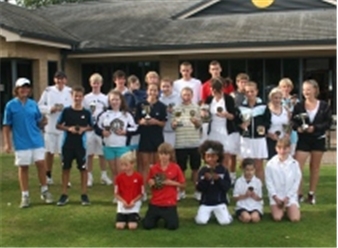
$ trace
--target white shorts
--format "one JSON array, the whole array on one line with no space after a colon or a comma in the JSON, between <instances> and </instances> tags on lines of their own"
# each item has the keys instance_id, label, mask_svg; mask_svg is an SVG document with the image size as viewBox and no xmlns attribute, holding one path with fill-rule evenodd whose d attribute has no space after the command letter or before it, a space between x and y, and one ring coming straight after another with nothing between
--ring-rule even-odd
<instances>
[{"instance_id":1,"label":"white shorts","mask_svg":"<svg viewBox=\"0 0 338 248\"><path fill-rule=\"evenodd\" d=\"M239 133L231 133L229 136L228 134L215 131L211 130L210 135L209 133L208 139L218 141L223 145L224 153L227 153L233 155L237 155L241 152L239 151L240 145L240 137Z\"/></svg>"},{"instance_id":2,"label":"white shorts","mask_svg":"<svg viewBox=\"0 0 338 248\"><path fill-rule=\"evenodd\" d=\"M241 137L241 158L243 159L247 158L258 159L264 159L268 158L268 155L266 138L254 138L256 139L245 138Z\"/></svg>"},{"instance_id":3,"label":"white shorts","mask_svg":"<svg viewBox=\"0 0 338 248\"><path fill-rule=\"evenodd\" d=\"M211 206L201 205L198 210L195 220L197 224L207 224L210 218L212 213L213 213L217 220L220 225L226 225L231 223L232 221L232 217L229 212L227 207L226 204L220 204L215 206Z\"/></svg>"},{"instance_id":4,"label":"white shorts","mask_svg":"<svg viewBox=\"0 0 338 248\"><path fill-rule=\"evenodd\" d=\"M45 133L44 135L46 152L48 152L54 154L61 154L61 150L64 134L62 133L58 134L52 133Z\"/></svg>"},{"instance_id":5,"label":"white shorts","mask_svg":"<svg viewBox=\"0 0 338 248\"><path fill-rule=\"evenodd\" d=\"M94 133L96 132L91 131L89 132L87 132L87 155L103 155L103 151L102 138L99 136Z\"/></svg>"},{"instance_id":6,"label":"white shorts","mask_svg":"<svg viewBox=\"0 0 338 248\"><path fill-rule=\"evenodd\" d=\"M43 148L38 148L34 149L31 149L15 151L15 165L18 166L27 166L32 164L38 161L43 161L45 158L45 149Z\"/></svg>"},{"instance_id":7,"label":"white shorts","mask_svg":"<svg viewBox=\"0 0 338 248\"><path fill-rule=\"evenodd\" d=\"M295 197L291 197L289 200L288 205L287 203L286 207L290 207L292 205L296 205L299 209L299 203L297 198L297 194ZM269 197L269 201L270 205L276 205L276 204L275 200L271 197ZM285 197L280 198L282 199Z\"/></svg>"},{"instance_id":8,"label":"white shorts","mask_svg":"<svg viewBox=\"0 0 338 248\"><path fill-rule=\"evenodd\" d=\"M171 145L173 146L171 147L175 147L176 136L175 132L163 132L164 140L164 142L169 143Z\"/></svg>"}]
</instances>

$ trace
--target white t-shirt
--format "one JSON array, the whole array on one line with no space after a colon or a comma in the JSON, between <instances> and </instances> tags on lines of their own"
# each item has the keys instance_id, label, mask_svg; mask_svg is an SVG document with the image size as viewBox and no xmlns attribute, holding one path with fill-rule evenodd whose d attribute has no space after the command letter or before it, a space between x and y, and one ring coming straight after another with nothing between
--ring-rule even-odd
<instances>
[{"instance_id":1,"label":"white t-shirt","mask_svg":"<svg viewBox=\"0 0 338 248\"><path fill-rule=\"evenodd\" d=\"M122 130L126 130L132 132L137 130L137 126L134 121L134 119L131 114L127 112L125 113L124 113L120 111L108 110L104 112L104 113L100 115L97 121L97 124L99 128L104 129L104 126L109 126L113 120L118 119L122 121L123 123ZM103 138L104 145L108 147L124 147L126 146L126 142L127 136L123 135L118 135L111 131L111 135Z\"/></svg>"},{"instance_id":2,"label":"white t-shirt","mask_svg":"<svg viewBox=\"0 0 338 248\"><path fill-rule=\"evenodd\" d=\"M282 111L280 115L273 113L271 110L271 123L270 127L268 131L270 133L275 133L276 131L280 131L280 138L284 137L285 134L283 126L284 125L289 123L288 111L283 107L282 106Z\"/></svg>"},{"instance_id":3,"label":"white t-shirt","mask_svg":"<svg viewBox=\"0 0 338 248\"><path fill-rule=\"evenodd\" d=\"M200 80L193 78L192 78L188 81L187 81L182 78L175 81L174 80L173 87L174 91L178 92L176 93L180 95L181 95L182 88L189 87L193 90L193 96L192 103L197 104L200 100L201 88L202 84Z\"/></svg>"},{"instance_id":4,"label":"white t-shirt","mask_svg":"<svg viewBox=\"0 0 338 248\"><path fill-rule=\"evenodd\" d=\"M314 120L319 108L320 101L317 100L317 102L316 107L312 110L306 110L309 117L310 122L311 124Z\"/></svg>"},{"instance_id":5,"label":"white t-shirt","mask_svg":"<svg viewBox=\"0 0 338 248\"><path fill-rule=\"evenodd\" d=\"M244 195L247 191L249 187L253 187L253 191L260 197L262 197L262 184L259 178L258 178L254 176L253 177L248 183L243 175L236 180L233 193L233 197L237 197L240 195ZM256 210L263 214L263 200L259 201L257 201L250 197L242 200L237 201L236 205L235 210L242 209L246 209L244 210L251 211Z\"/></svg>"},{"instance_id":6,"label":"white t-shirt","mask_svg":"<svg viewBox=\"0 0 338 248\"><path fill-rule=\"evenodd\" d=\"M92 92L86 95L85 96L83 102L83 106L91 112L92 114L94 123L96 122L97 117L100 113L104 111L104 109L108 107L108 99L107 95L103 94L104 93L95 94ZM92 113L91 108L91 105L95 105L95 111Z\"/></svg>"},{"instance_id":7,"label":"white t-shirt","mask_svg":"<svg viewBox=\"0 0 338 248\"><path fill-rule=\"evenodd\" d=\"M71 89L70 87L66 86L60 91L56 86L48 86L42 94L38 104L40 110L43 115L46 115L48 121L46 126L45 127L45 132L48 133L61 134L64 132L60 130L57 130L56 127L57 121L62 111L58 111L54 113L51 113L51 108L55 106L55 104L62 104L64 108L67 107L71 106L72 102Z\"/></svg>"}]
</instances>

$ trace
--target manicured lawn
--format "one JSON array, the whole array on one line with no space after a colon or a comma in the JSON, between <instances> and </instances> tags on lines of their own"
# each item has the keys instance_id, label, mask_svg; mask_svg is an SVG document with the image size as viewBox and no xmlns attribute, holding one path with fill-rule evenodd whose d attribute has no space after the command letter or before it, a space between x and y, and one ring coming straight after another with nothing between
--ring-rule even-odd
<instances>
[{"instance_id":1,"label":"manicured lawn","mask_svg":"<svg viewBox=\"0 0 338 248\"><path fill-rule=\"evenodd\" d=\"M73 185L69 192L70 198L69 204L63 207L58 207L54 204L47 206L39 200L39 188L35 168L31 166L30 181L30 192L32 204L28 209L18 209L21 196L17 179L17 171L13 164L13 157L8 155L0 155L1 165L0 169L1 173L1 230L1 246L97 246L192 246L253 246L258 247L265 246L304 246L329 247L336 246L336 166L322 166L321 175L317 196L317 205L312 206L304 203L301 207L302 213L302 219L300 223L291 223L286 220L279 223L274 223L269 216L269 208L265 197L265 214L262 221L257 224L243 224L236 220L228 226L219 226L214 219L206 226L197 226L193 219L199 205L192 197L192 183L188 184L188 198L179 203L180 227L177 231L169 231L162 229L147 231L140 228L134 232L114 230L114 225L116 206L111 203L112 197L112 187L96 184L89 191L89 196L93 205L86 207L80 206L79 181L78 172L73 168L71 181ZM54 172L55 185L49 187L56 201L60 195L60 165L56 162ZM95 165L95 178L97 184L99 177L99 168ZM143 204L141 215L145 213L147 203ZM229 207L233 214L234 204L232 201ZM308 172L305 171L305 181L308 182Z\"/></svg>"}]
</instances>

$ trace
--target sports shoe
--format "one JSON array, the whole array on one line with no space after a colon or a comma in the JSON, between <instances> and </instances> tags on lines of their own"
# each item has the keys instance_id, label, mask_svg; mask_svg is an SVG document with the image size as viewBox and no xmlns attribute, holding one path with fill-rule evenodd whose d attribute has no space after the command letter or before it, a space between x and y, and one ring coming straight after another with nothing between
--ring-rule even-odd
<instances>
[{"instance_id":1,"label":"sports shoe","mask_svg":"<svg viewBox=\"0 0 338 248\"><path fill-rule=\"evenodd\" d=\"M62 206L66 205L66 204L69 200L68 196L64 194L62 194L58 202L57 201L57 206Z\"/></svg>"},{"instance_id":2,"label":"sports shoe","mask_svg":"<svg viewBox=\"0 0 338 248\"><path fill-rule=\"evenodd\" d=\"M195 191L194 194L194 198L198 201L202 200L201 199L201 193L197 191Z\"/></svg>"},{"instance_id":3,"label":"sports shoe","mask_svg":"<svg viewBox=\"0 0 338 248\"><path fill-rule=\"evenodd\" d=\"M101 183L104 184L108 185L112 185L112 181L107 175L103 175L102 177L101 175Z\"/></svg>"},{"instance_id":4,"label":"sports shoe","mask_svg":"<svg viewBox=\"0 0 338 248\"><path fill-rule=\"evenodd\" d=\"M304 201L303 195L301 194L299 194L298 197L298 202L300 203Z\"/></svg>"},{"instance_id":5,"label":"sports shoe","mask_svg":"<svg viewBox=\"0 0 338 248\"><path fill-rule=\"evenodd\" d=\"M45 201L45 203L49 204L53 202L53 198L51 193L47 190L41 193L41 199Z\"/></svg>"},{"instance_id":6,"label":"sports shoe","mask_svg":"<svg viewBox=\"0 0 338 248\"><path fill-rule=\"evenodd\" d=\"M70 188L71 188L72 185L71 182L68 182L67 187Z\"/></svg>"},{"instance_id":7,"label":"sports shoe","mask_svg":"<svg viewBox=\"0 0 338 248\"><path fill-rule=\"evenodd\" d=\"M20 206L20 208L28 208L30 204L30 200L29 196L22 196Z\"/></svg>"},{"instance_id":8,"label":"sports shoe","mask_svg":"<svg viewBox=\"0 0 338 248\"><path fill-rule=\"evenodd\" d=\"M316 202L315 195L313 194L308 193L307 203L308 202L310 204L314 205Z\"/></svg>"},{"instance_id":9,"label":"sports shoe","mask_svg":"<svg viewBox=\"0 0 338 248\"><path fill-rule=\"evenodd\" d=\"M182 200L186 198L186 192L184 191L178 191L177 198L178 202L180 200Z\"/></svg>"},{"instance_id":10,"label":"sports shoe","mask_svg":"<svg viewBox=\"0 0 338 248\"><path fill-rule=\"evenodd\" d=\"M83 206L87 206L90 205L90 202L88 197L87 194L82 194L81 197L81 203Z\"/></svg>"},{"instance_id":11,"label":"sports shoe","mask_svg":"<svg viewBox=\"0 0 338 248\"><path fill-rule=\"evenodd\" d=\"M49 185L53 185L54 183L52 178L51 177L47 177L47 184Z\"/></svg>"},{"instance_id":12,"label":"sports shoe","mask_svg":"<svg viewBox=\"0 0 338 248\"><path fill-rule=\"evenodd\" d=\"M87 186L88 187L92 187L93 185L93 177L91 173L88 173Z\"/></svg>"}]
</instances>

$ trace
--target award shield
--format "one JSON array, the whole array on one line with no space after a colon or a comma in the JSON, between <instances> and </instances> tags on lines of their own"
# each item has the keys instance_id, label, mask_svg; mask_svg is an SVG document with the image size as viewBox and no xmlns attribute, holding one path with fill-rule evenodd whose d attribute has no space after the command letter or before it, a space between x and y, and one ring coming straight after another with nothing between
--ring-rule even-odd
<instances>
[{"instance_id":1,"label":"award shield","mask_svg":"<svg viewBox=\"0 0 338 248\"><path fill-rule=\"evenodd\" d=\"M112 120L110 124L110 130L111 130L116 133L118 130L122 130L124 126L124 122L121 120L117 118L113 120Z\"/></svg>"},{"instance_id":2,"label":"award shield","mask_svg":"<svg viewBox=\"0 0 338 248\"><path fill-rule=\"evenodd\" d=\"M162 189L164 185L163 186L163 182L164 182L166 178L165 174L161 173L156 173L158 174L155 174L154 178L153 178L155 182L155 184L153 186L154 189Z\"/></svg>"},{"instance_id":3,"label":"award shield","mask_svg":"<svg viewBox=\"0 0 338 248\"><path fill-rule=\"evenodd\" d=\"M57 103L54 105L55 107L58 111L62 111L64 107L64 105L60 103Z\"/></svg>"},{"instance_id":4,"label":"award shield","mask_svg":"<svg viewBox=\"0 0 338 248\"><path fill-rule=\"evenodd\" d=\"M281 134L281 131L277 130L277 132L276 130L274 134L279 138Z\"/></svg>"},{"instance_id":5,"label":"award shield","mask_svg":"<svg viewBox=\"0 0 338 248\"><path fill-rule=\"evenodd\" d=\"M93 100L93 102L91 102L89 107L91 112L94 113L96 109L96 104Z\"/></svg>"},{"instance_id":6,"label":"award shield","mask_svg":"<svg viewBox=\"0 0 338 248\"><path fill-rule=\"evenodd\" d=\"M265 127L261 125L259 125L256 130L258 131L256 132L260 135L264 135L265 133Z\"/></svg>"},{"instance_id":7,"label":"award shield","mask_svg":"<svg viewBox=\"0 0 338 248\"><path fill-rule=\"evenodd\" d=\"M222 113L223 111L223 107L219 106L219 108L218 106L216 110L217 112L218 113Z\"/></svg>"},{"instance_id":8,"label":"award shield","mask_svg":"<svg viewBox=\"0 0 338 248\"><path fill-rule=\"evenodd\" d=\"M200 113L201 119L203 123L209 123L211 120L210 109L209 105L205 104L202 104L200 107Z\"/></svg>"}]
</instances>

